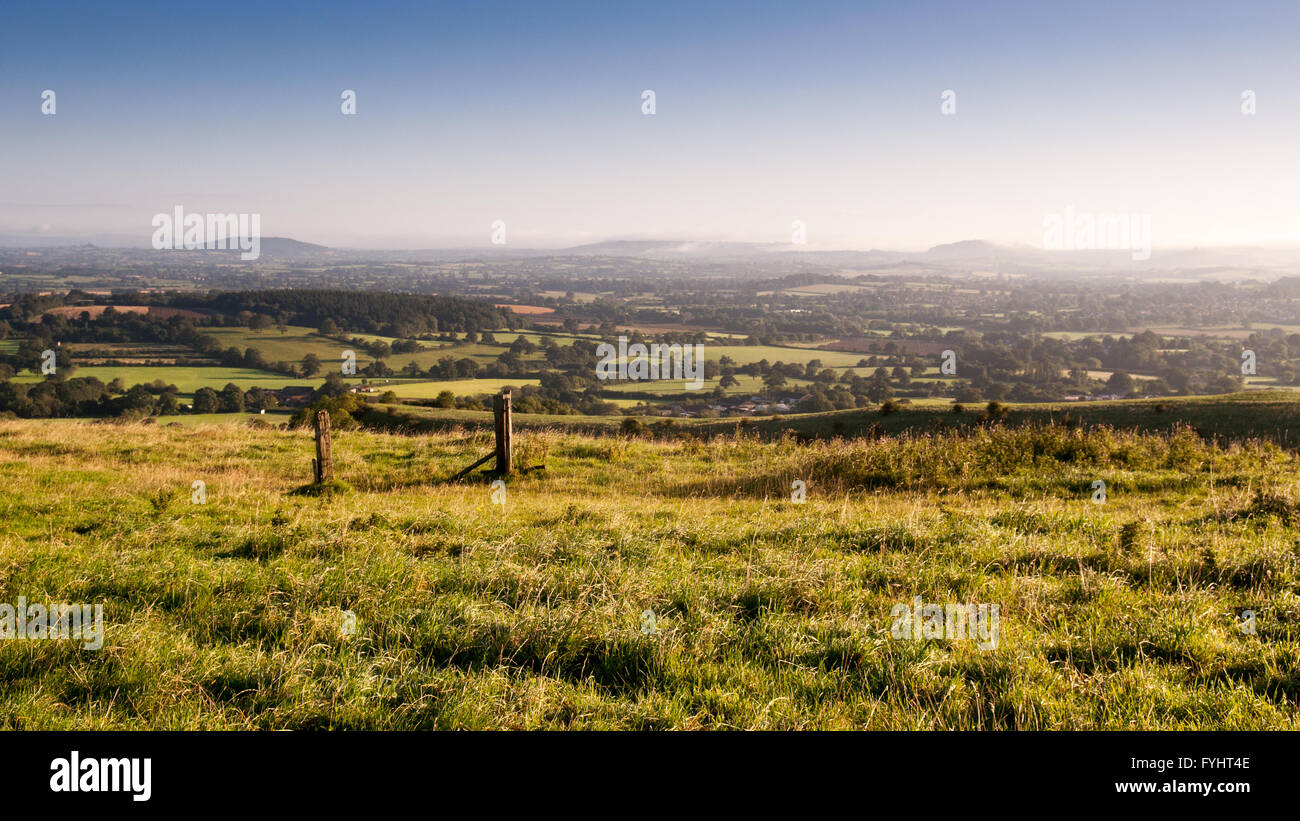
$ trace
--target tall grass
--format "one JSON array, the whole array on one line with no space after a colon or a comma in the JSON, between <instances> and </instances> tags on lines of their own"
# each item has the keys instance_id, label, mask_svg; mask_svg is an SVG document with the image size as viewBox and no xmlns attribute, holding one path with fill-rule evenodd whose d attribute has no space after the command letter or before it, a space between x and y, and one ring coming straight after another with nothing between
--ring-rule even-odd
<instances>
[{"instance_id":1,"label":"tall grass","mask_svg":"<svg viewBox=\"0 0 1300 821\"><path fill-rule=\"evenodd\" d=\"M1187 429L1158 434L1027 426L811 442L738 436L659 440L535 430L518 437L525 461L546 467L509 480L505 505L494 504L487 480L445 481L492 447L484 432L457 430L413 436L355 431L335 435L336 470L352 491L317 498L292 494L310 477L311 434L277 429L0 422L0 601L104 603L106 644L96 652L69 641L0 640L0 726L11 728L873 728L877 729L1294 728L1300 685L1296 457L1270 444L1211 445ZM1002 634L996 650L960 640L892 639L890 610L918 596L927 602L999 604ZM1238 627L1245 608L1258 614L1253 635ZM206 482L207 504L190 503L194 481ZM356 614L356 633L340 632L343 611ZM807 485L806 503L791 501L793 481ZM1097 479L1108 487L1105 505L1091 501ZM653 611L656 633L642 632L645 610Z\"/></svg>"}]
</instances>

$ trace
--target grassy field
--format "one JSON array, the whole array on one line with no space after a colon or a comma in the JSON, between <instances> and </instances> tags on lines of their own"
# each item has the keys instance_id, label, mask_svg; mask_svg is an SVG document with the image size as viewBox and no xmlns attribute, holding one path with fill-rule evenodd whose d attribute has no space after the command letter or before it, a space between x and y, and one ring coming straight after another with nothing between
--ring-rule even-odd
<instances>
[{"instance_id":1,"label":"grassy field","mask_svg":"<svg viewBox=\"0 0 1300 821\"><path fill-rule=\"evenodd\" d=\"M328 369L337 369L337 364L342 362L344 351L349 350L352 346L318 335L316 329L302 326L287 326L284 335L274 328L261 331L255 331L242 327L226 327L204 328L203 334L214 338L225 348L234 347L242 351L248 348L254 348L260 351L268 363L282 361L298 363L309 354L315 354ZM355 351L359 362L363 364L369 361L362 351Z\"/></svg>"},{"instance_id":2,"label":"grassy field","mask_svg":"<svg viewBox=\"0 0 1300 821\"><path fill-rule=\"evenodd\" d=\"M290 326L282 336L275 328L259 332L240 327L204 329L204 333L218 339L224 347L257 348L269 362L284 361L298 363L309 353L315 354L323 363L325 372L339 369L345 351L352 350L359 366L363 366L374 359L364 349L344 342L319 336L313 328ZM474 344L456 346L446 342L421 342L429 350L408 354L391 354L384 358L385 364L397 371L412 361L426 369L443 357L472 358L481 365L487 365L506 351L503 346ZM393 338L367 334L352 334L352 336L369 341L395 342ZM509 335L512 342L515 335Z\"/></svg>"},{"instance_id":3,"label":"grassy field","mask_svg":"<svg viewBox=\"0 0 1300 821\"><path fill-rule=\"evenodd\" d=\"M704 349L706 360L720 361L722 356L728 356L739 365L756 363L764 359L772 363L779 362L805 364L814 359L821 360L822 367L835 369L837 373L844 368L853 368L862 360L867 358L872 354L821 350L802 347L790 347L759 345L750 346L742 345L718 345L708 344Z\"/></svg>"},{"instance_id":4,"label":"grassy field","mask_svg":"<svg viewBox=\"0 0 1300 821\"><path fill-rule=\"evenodd\" d=\"M94 377L107 384L116 378L121 378L126 386L150 383L157 380L176 385L182 394L190 394L202 387L210 387L219 390L228 383L233 383L246 390L256 386L266 389L278 389L289 386L320 386L322 378L303 379L255 369L218 366L86 366L77 368L68 374L70 378ZM12 378L14 383L33 383L42 381L45 377L26 371Z\"/></svg>"},{"instance_id":5,"label":"grassy field","mask_svg":"<svg viewBox=\"0 0 1300 821\"><path fill-rule=\"evenodd\" d=\"M444 391L450 390L457 396L469 396L498 393L504 387L518 388L526 385L537 386L540 380L524 378L491 378L456 380L395 382L381 386L385 390L392 390L400 399L433 399Z\"/></svg>"},{"instance_id":6,"label":"grassy field","mask_svg":"<svg viewBox=\"0 0 1300 821\"><path fill-rule=\"evenodd\" d=\"M304 379L252 369L217 366L85 366L72 371L70 377L95 377L106 383L120 377L125 385L146 384L157 380L176 385L183 396L190 396L200 387L210 387L219 390L228 383L235 383L246 390L255 386L267 389L277 389L289 386L318 387L324 380L320 377ZM451 390L457 397L496 393L504 386L518 387L538 384L540 380L523 378L502 378L430 381L426 380L411 381L395 378L368 380L382 391L393 390L401 399L426 399L435 397L444 390ZM37 383L46 377L27 372L14 377L13 381L21 383ZM363 382L363 377L345 379L350 384Z\"/></svg>"},{"instance_id":7,"label":"grassy field","mask_svg":"<svg viewBox=\"0 0 1300 821\"><path fill-rule=\"evenodd\" d=\"M1104 426L1146 433L1170 434L1186 429L1209 441L1228 443L1255 438L1300 450L1300 400L1296 392L1286 390L1260 391L1215 396L1093 402L1005 404L998 421L1011 426L1054 425L1085 428ZM743 432L771 439L789 435L801 438L868 437L904 434L927 434L978 429L990 423L985 405L972 405L955 414L953 402L945 399L913 399L887 415L877 408L802 414L777 414L761 416L670 420L677 431L705 437ZM461 426L491 427L491 412L482 412L389 406L384 408L394 426L427 430ZM557 426L576 431L616 429L622 417L554 416L515 414L516 425Z\"/></svg>"},{"instance_id":8,"label":"grassy field","mask_svg":"<svg viewBox=\"0 0 1300 821\"><path fill-rule=\"evenodd\" d=\"M606 396L629 393L648 394L671 399L697 399L713 392L719 383L720 377L703 380L703 386L697 390L687 390L684 386L689 380L676 379L658 380L610 380L602 383L601 387ZM761 377L735 374L736 384L725 389L725 393L732 396L757 394L766 395L768 391ZM800 395L806 391L810 381L788 378L786 386L777 392L783 395Z\"/></svg>"},{"instance_id":9,"label":"grassy field","mask_svg":"<svg viewBox=\"0 0 1300 821\"><path fill-rule=\"evenodd\" d=\"M501 505L484 478L450 485L444 479L492 448L487 433L461 431L412 436L346 430L335 436L334 453L345 489L322 497L294 493L309 477L312 440L305 432L227 424L193 427L0 421L0 586L4 601L104 603L106 629L100 651L69 641L0 641L0 726L7 728L475 728L796 729L1295 728L1300 679L1297 457L1273 444L1212 446L1189 430L1148 434L1049 427L949 429L926 436L808 442L725 436L660 441L526 428L517 438L518 462L546 468L510 479ZM999 605L997 646L956 638L895 638L891 610L914 601ZM1244 608L1258 614L1255 633L1239 629ZM191 503L191 486L206 482L206 504ZM791 500L794 479L806 483L806 503ZM1098 479L1109 489L1104 505L1090 500Z\"/></svg>"}]
</instances>

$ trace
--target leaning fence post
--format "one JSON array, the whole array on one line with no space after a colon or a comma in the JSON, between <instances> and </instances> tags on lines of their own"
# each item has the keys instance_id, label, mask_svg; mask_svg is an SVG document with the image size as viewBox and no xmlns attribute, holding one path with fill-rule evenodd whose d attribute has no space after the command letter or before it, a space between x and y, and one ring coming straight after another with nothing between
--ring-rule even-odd
<instances>
[{"instance_id":1,"label":"leaning fence post","mask_svg":"<svg viewBox=\"0 0 1300 821\"><path fill-rule=\"evenodd\" d=\"M328 481L332 478L332 457L330 431L330 417L327 410L318 410L315 415L314 422L316 453L316 458L313 462L315 483L319 484Z\"/></svg>"},{"instance_id":2,"label":"leaning fence post","mask_svg":"<svg viewBox=\"0 0 1300 821\"><path fill-rule=\"evenodd\" d=\"M508 475L512 473L512 421L511 396L509 388L505 388L502 392L494 398L494 420L496 444L496 472L500 475Z\"/></svg>"}]
</instances>

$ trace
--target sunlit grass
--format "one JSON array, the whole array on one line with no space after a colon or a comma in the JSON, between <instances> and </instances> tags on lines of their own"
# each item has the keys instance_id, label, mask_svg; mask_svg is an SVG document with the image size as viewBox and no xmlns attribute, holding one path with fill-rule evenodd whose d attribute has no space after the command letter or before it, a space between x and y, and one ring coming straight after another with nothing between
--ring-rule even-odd
<instances>
[{"instance_id":1,"label":"sunlit grass","mask_svg":"<svg viewBox=\"0 0 1300 821\"><path fill-rule=\"evenodd\" d=\"M504 506L495 504L486 478L450 485L445 478L491 450L490 433L455 431L412 437L351 431L336 434L333 453L347 492L315 498L292 493L311 478L309 433L228 425L189 427L0 421L0 601L104 603L106 646L90 652L69 641L0 641L0 726L12 728L871 728L876 729L1293 728L1300 685L1297 459L1274 445L1209 446L1189 432L1152 435L1042 428L810 443L725 437L660 441L524 430L517 439L518 463L547 468L510 479ZM1002 631L997 649L982 650L966 641L891 639L890 607L918 596L928 602L999 603ZM1237 628L1243 608L1259 614L1254 636ZM356 613L356 634L340 635L343 610ZM190 503L195 480L206 483L207 504ZM1097 479L1108 486L1105 505L1090 501ZM806 482L807 502L790 500L795 479ZM657 634L642 633L643 611L654 611Z\"/></svg>"}]
</instances>

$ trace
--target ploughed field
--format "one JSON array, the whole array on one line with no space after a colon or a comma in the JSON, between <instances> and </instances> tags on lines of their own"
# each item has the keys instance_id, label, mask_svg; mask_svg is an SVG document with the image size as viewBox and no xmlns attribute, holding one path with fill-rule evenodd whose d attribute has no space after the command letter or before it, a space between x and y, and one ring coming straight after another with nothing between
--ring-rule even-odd
<instances>
[{"instance_id":1,"label":"ploughed field","mask_svg":"<svg viewBox=\"0 0 1300 821\"><path fill-rule=\"evenodd\" d=\"M90 650L74 639L0 638L0 728L126 728L1132 729L1144 728L1295 728L1300 684L1300 511L1297 458L1273 443L1208 444L1189 430L1138 434L1057 426L981 426L860 439L763 441L743 434L657 439L532 429L516 433L517 464L546 467L508 480L503 494L484 476L452 484L447 478L491 450L490 433L452 429L416 435L337 430L333 447L339 485L326 495L297 492L311 477L310 433L236 423L179 427L0 420L0 602L103 604L103 647ZM997 606L996 631L966 637L898 627L899 614L926 605Z\"/></svg>"}]
</instances>

